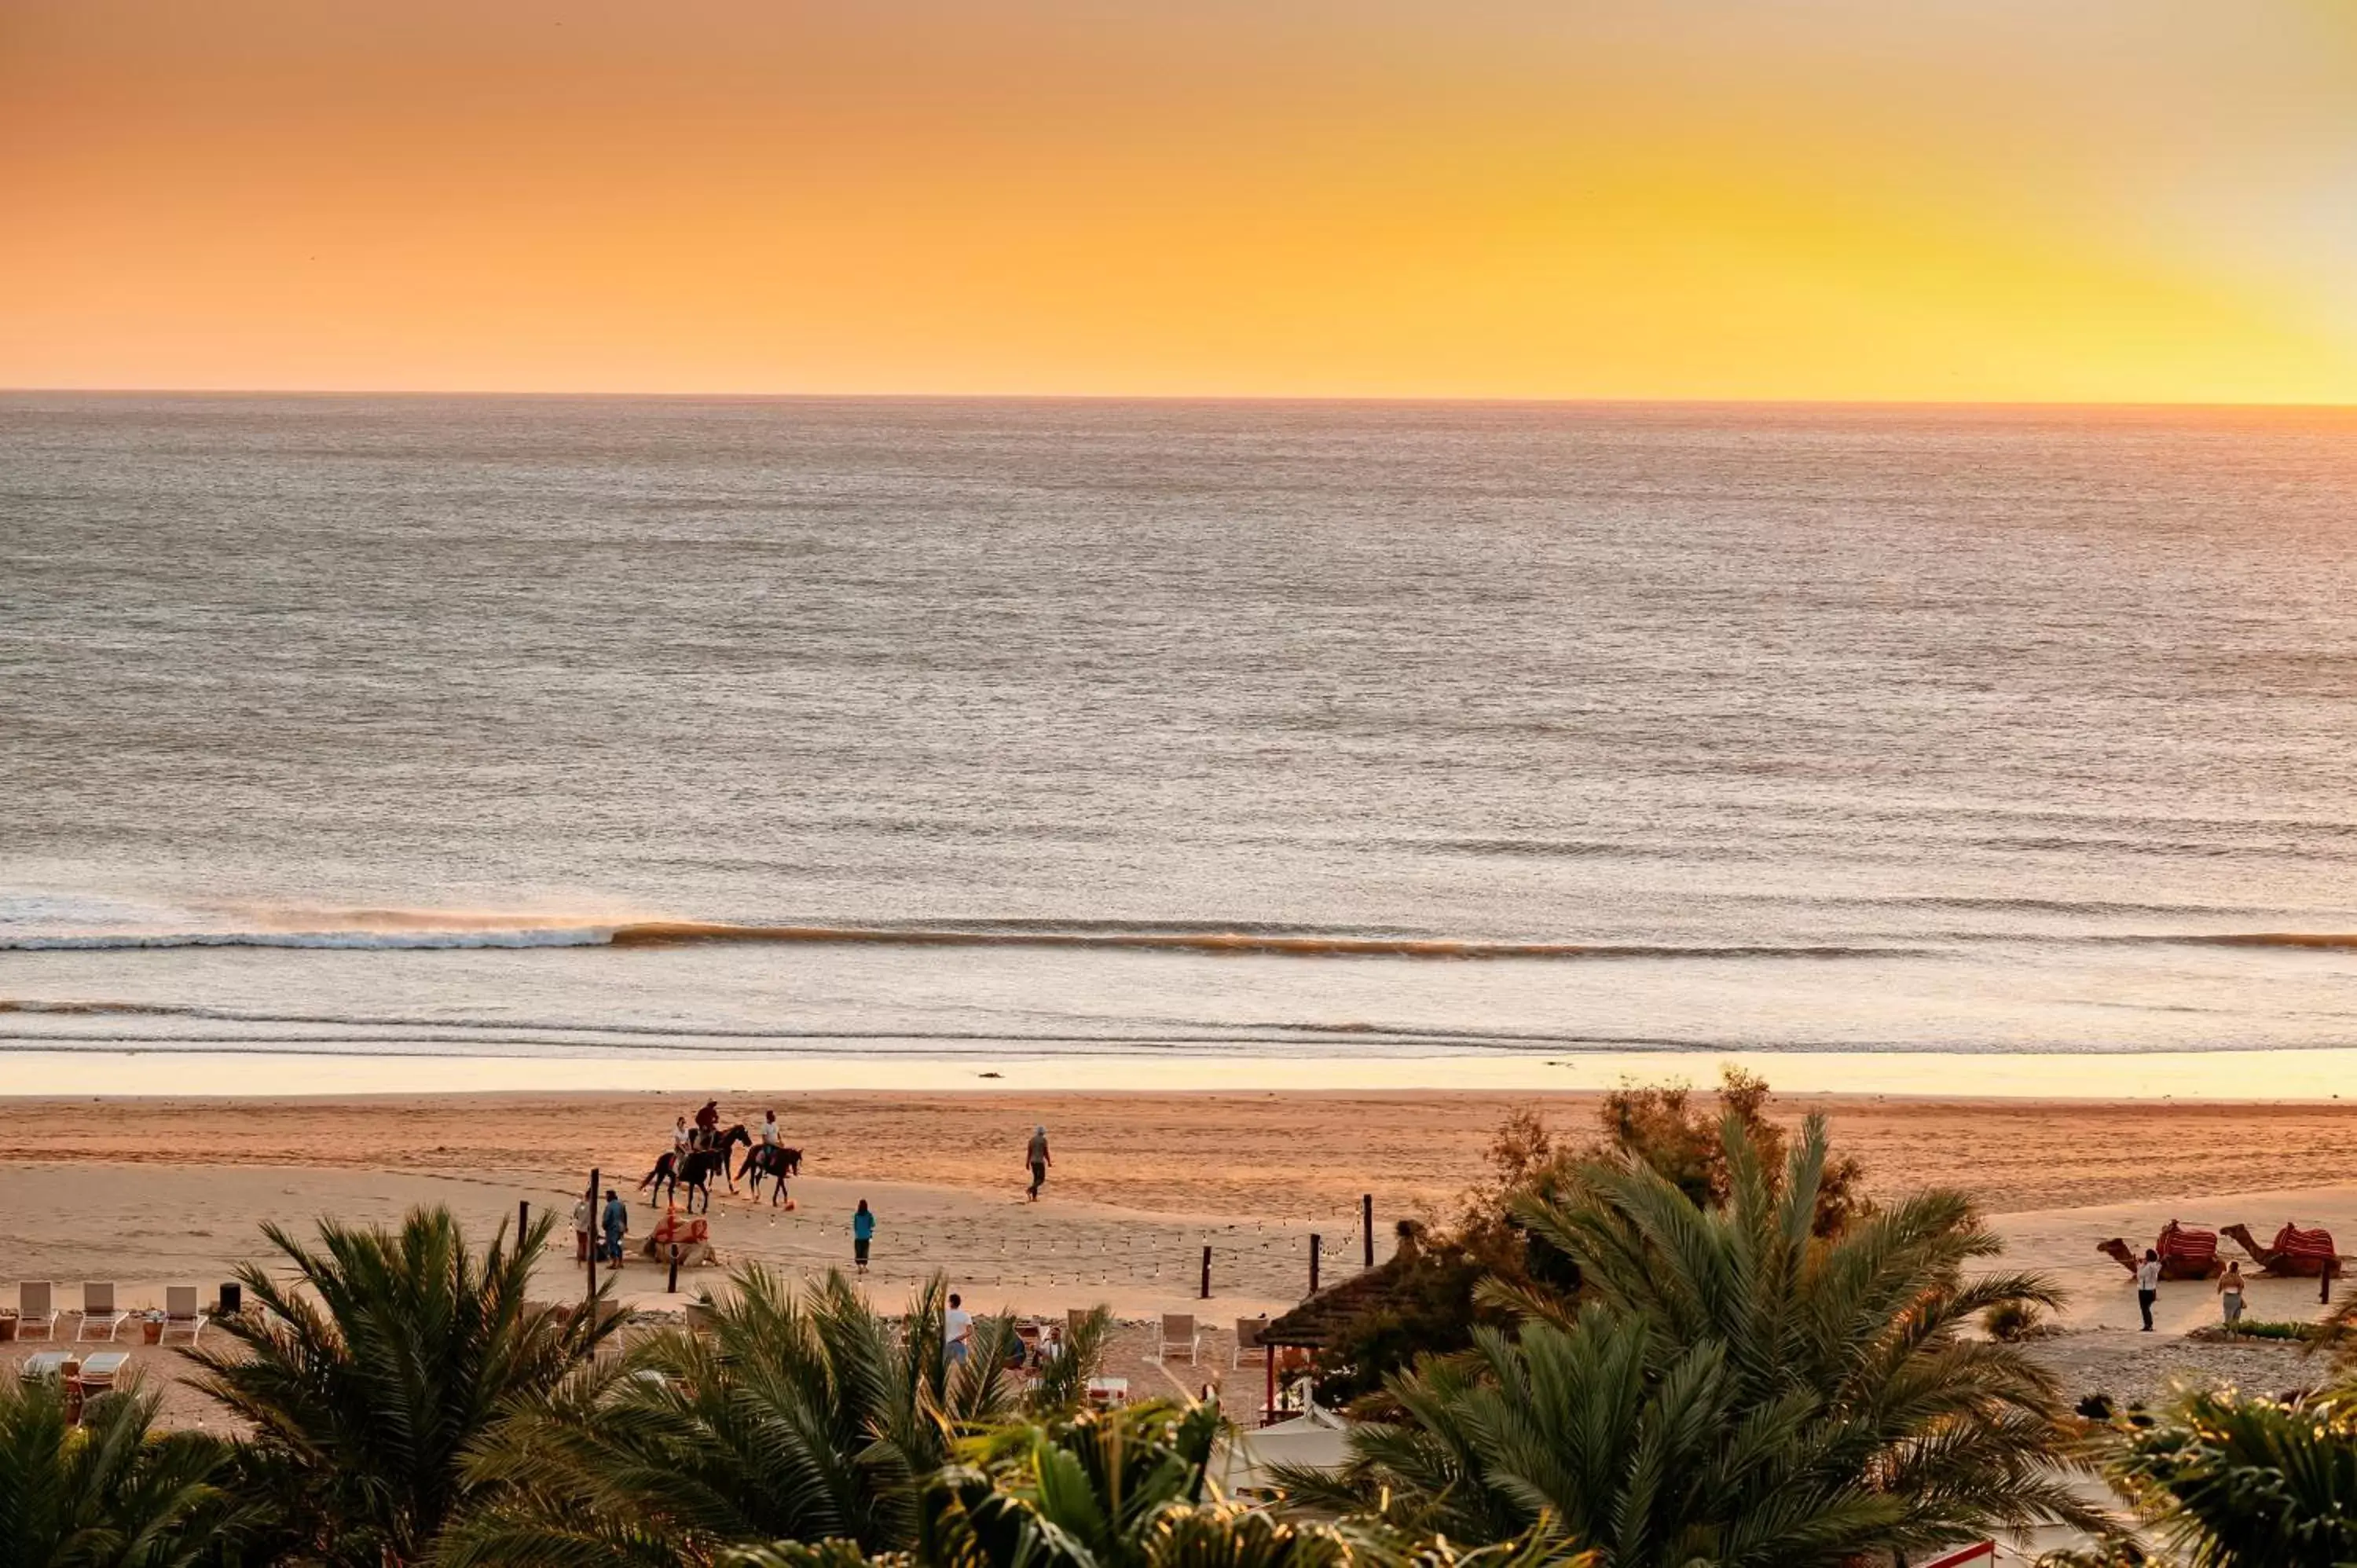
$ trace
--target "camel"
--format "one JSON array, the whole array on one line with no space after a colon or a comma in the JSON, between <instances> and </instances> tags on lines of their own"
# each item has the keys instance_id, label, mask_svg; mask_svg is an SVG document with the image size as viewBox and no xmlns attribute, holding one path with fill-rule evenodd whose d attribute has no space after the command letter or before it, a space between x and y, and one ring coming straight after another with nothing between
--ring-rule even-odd
<instances>
[{"instance_id":1,"label":"camel","mask_svg":"<svg viewBox=\"0 0 2357 1568\"><path fill-rule=\"evenodd\" d=\"M2337 1255L2330 1233L2320 1229L2302 1231L2287 1222L2278 1232L2271 1245L2261 1246L2246 1227L2239 1224L2222 1227L2222 1234L2232 1238L2258 1262L2263 1274L2317 1277L2330 1265L2336 1274L2345 1273L2352 1260Z\"/></svg>"},{"instance_id":2,"label":"camel","mask_svg":"<svg viewBox=\"0 0 2357 1568\"><path fill-rule=\"evenodd\" d=\"M2224 1272L2224 1265L2215 1257L2214 1247L2207 1257L2193 1257L2182 1252L2171 1253L2164 1251L2162 1258L2162 1278L2166 1280L2188 1280L2214 1278ZM2129 1247L2123 1239L2115 1238L2099 1243L2096 1250L2111 1257L2132 1273L2136 1273L2143 1261L2141 1252Z\"/></svg>"}]
</instances>

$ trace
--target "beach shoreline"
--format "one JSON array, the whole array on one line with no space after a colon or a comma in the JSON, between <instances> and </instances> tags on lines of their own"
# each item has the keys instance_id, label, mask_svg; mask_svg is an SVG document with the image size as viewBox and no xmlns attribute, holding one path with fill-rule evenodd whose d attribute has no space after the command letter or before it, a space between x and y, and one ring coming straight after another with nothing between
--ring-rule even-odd
<instances>
[{"instance_id":1,"label":"beach shoreline","mask_svg":"<svg viewBox=\"0 0 2357 1568\"><path fill-rule=\"evenodd\" d=\"M1725 1065L1756 1073L1787 1095L1871 1095L1891 1099L2148 1103L2171 1101L2331 1105L2357 1079L2357 1048L2024 1053L1718 1049L1582 1051L1556 1054L1460 1051L1437 1055L1142 1054L1109 1047L1102 1052L949 1054L919 1046L786 1055L684 1051L528 1056L291 1051L260 1041L203 1050L124 1042L66 1049L0 1049L0 1100L135 1095L241 1099L389 1097L421 1094L666 1092L700 1085L748 1093L913 1091L991 1093L1383 1092L1540 1094L1598 1092L1626 1083L1713 1083Z\"/></svg>"}]
</instances>

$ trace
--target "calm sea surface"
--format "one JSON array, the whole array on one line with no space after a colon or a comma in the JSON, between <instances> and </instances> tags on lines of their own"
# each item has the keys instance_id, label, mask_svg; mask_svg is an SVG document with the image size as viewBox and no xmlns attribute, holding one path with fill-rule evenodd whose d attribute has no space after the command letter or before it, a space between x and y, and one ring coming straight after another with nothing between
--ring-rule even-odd
<instances>
[{"instance_id":1,"label":"calm sea surface","mask_svg":"<svg viewBox=\"0 0 2357 1568\"><path fill-rule=\"evenodd\" d=\"M0 399L0 1049L241 1047L406 1054L1197 1052L1350 1056L1666 1048L2100 1054L2357 1045L2357 417L2201 413L855 402L12 397Z\"/></svg>"}]
</instances>

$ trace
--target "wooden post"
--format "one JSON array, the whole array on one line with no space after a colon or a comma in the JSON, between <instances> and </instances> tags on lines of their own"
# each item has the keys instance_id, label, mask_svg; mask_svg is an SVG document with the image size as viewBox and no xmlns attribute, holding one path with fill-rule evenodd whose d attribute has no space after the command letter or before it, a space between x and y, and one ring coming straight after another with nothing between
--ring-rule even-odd
<instances>
[{"instance_id":1,"label":"wooden post","mask_svg":"<svg viewBox=\"0 0 2357 1568\"><path fill-rule=\"evenodd\" d=\"M600 1170L594 1166L589 1174L588 1199L590 1209L590 1243L587 1279L587 1295L593 1299L597 1293L597 1260L602 1242L602 1220L598 1200Z\"/></svg>"},{"instance_id":2,"label":"wooden post","mask_svg":"<svg viewBox=\"0 0 2357 1568\"><path fill-rule=\"evenodd\" d=\"M1308 1239L1308 1294L1314 1295L1318 1292L1319 1283L1320 1256L1322 1239L1318 1233L1311 1233Z\"/></svg>"},{"instance_id":3,"label":"wooden post","mask_svg":"<svg viewBox=\"0 0 2357 1568\"><path fill-rule=\"evenodd\" d=\"M678 1242L674 1241L670 1244L670 1265L666 1290L668 1294L676 1294L679 1265L682 1249Z\"/></svg>"},{"instance_id":4,"label":"wooden post","mask_svg":"<svg viewBox=\"0 0 2357 1568\"><path fill-rule=\"evenodd\" d=\"M1361 1196L1361 1226L1363 1240L1363 1266L1371 1270L1375 1264L1375 1251L1372 1225L1372 1198L1371 1194Z\"/></svg>"},{"instance_id":5,"label":"wooden post","mask_svg":"<svg viewBox=\"0 0 2357 1568\"><path fill-rule=\"evenodd\" d=\"M530 1200L519 1200L517 1231L518 1245L521 1247L523 1236L529 1229Z\"/></svg>"},{"instance_id":6,"label":"wooden post","mask_svg":"<svg viewBox=\"0 0 2357 1568\"><path fill-rule=\"evenodd\" d=\"M1200 1299L1209 1300L1211 1296L1211 1275L1212 1248L1207 1244L1202 1250Z\"/></svg>"}]
</instances>

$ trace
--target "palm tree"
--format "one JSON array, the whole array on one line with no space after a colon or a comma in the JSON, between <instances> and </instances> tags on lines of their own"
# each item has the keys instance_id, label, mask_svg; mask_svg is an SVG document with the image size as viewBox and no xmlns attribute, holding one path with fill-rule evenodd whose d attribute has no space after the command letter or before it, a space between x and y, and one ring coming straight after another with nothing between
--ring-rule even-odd
<instances>
[{"instance_id":1,"label":"palm tree","mask_svg":"<svg viewBox=\"0 0 2357 1568\"><path fill-rule=\"evenodd\" d=\"M839 1273L800 1294L781 1276L756 1264L736 1273L728 1300L711 1304L711 1336L662 1333L634 1348L617 1372L574 1386L543 1406L518 1412L484 1444L470 1472L491 1499L455 1530L444 1555L447 1568L492 1564L580 1568L597 1563L701 1564L729 1547L779 1539L847 1541L865 1552L903 1547L915 1537L920 1485L950 1460L958 1439L1010 1415L1018 1397L1006 1368L1016 1339L1010 1320L978 1318L964 1359L952 1360L942 1339L946 1290L938 1275L915 1294L899 1327L879 1316Z\"/></svg>"},{"instance_id":2,"label":"palm tree","mask_svg":"<svg viewBox=\"0 0 2357 1568\"><path fill-rule=\"evenodd\" d=\"M285 1283L253 1263L236 1271L245 1291L266 1311L228 1318L219 1325L234 1348L190 1351L202 1372L193 1382L253 1428L251 1473L271 1487L302 1552L322 1563L382 1568L422 1561L469 1488L460 1458L511 1402L544 1397L589 1359L597 1343L619 1320L600 1313L559 1314L527 1304L529 1272L551 1228L544 1217L509 1248L504 1225L480 1256L469 1251L459 1223L447 1208L413 1209L397 1231L321 1221L315 1249L270 1224L264 1232L295 1276Z\"/></svg>"},{"instance_id":3,"label":"palm tree","mask_svg":"<svg viewBox=\"0 0 2357 1568\"><path fill-rule=\"evenodd\" d=\"M1723 1205L1704 1204L1637 1161L1581 1166L1563 1191L1520 1206L1522 1221L1578 1264L1584 1283L1577 1312L1526 1293L1515 1304L1534 1315L1517 1337L1485 1329L1465 1358L1426 1361L1388 1386L1405 1419L1357 1428L1351 1465L1340 1478L1286 1476L1299 1500L1370 1509L1396 1525L1487 1541L1534 1530L1574 1548L1596 1547L1611 1568L1709 1563L1721 1568L1812 1568L1871 1552L1913 1552L2055 1519L2092 1527L2101 1521L2061 1485L2063 1404L2052 1378L2016 1347L1966 1337L1966 1325L1989 1307L2057 1300L2043 1280L2020 1274L1966 1277L1965 1265L2001 1250L1962 1194L1933 1190L1858 1218L1830 1237L1814 1234L1826 1141L1823 1120L1812 1117L1780 1180L1766 1170L1757 1144L1734 1117L1721 1129L1729 1183Z\"/></svg>"},{"instance_id":4,"label":"palm tree","mask_svg":"<svg viewBox=\"0 0 2357 1568\"><path fill-rule=\"evenodd\" d=\"M2357 1405L2341 1394L2299 1405L2219 1391L2188 1394L2152 1426L2131 1432L2114 1477L2198 1568L2332 1568L2357 1560Z\"/></svg>"},{"instance_id":5,"label":"palm tree","mask_svg":"<svg viewBox=\"0 0 2357 1568\"><path fill-rule=\"evenodd\" d=\"M1085 1403L1088 1382L1101 1371L1114 1324L1108 1307L1100 1305L1071 1322L1057 1356L1046 1363L1022 1401L1027 1412L1038 1418L1073 1414Z\"/></svg>"},{"instance_id":6,"label":"palm tree","mask_svg":"<svg viewBox=\"0 0 2357 1568\"><path fill-rule=\"evenodd\" d=\"M21 1383L13 1375L0 1381L0 1568L188 1568L235 1530L240 1521L219 1484L228 1456L225 1444L199 1433L157 1434L151 1430L160 1399L133 1387L95 1397L83 1410L79 1429L70 1418L63 1389L52 1379Z\"/></svg>"},{"instance_id":7,"label":"palm tree","mask_svg":"<svg viewBox=\"0 0 2357 1568\"><path fill-rule=\"evenodd\" d=\"M1223 1424L1217 1405L1154 1402L1103 1413L1084 1412L1043 1423L1012 1423L965 1444L965 1462L940 1471L924 1489L919 1538L903 1561L919 1568L1595 1568L1591 1559L1569 1557L1528 1541L1468 1553L1439 1541L1409 1539L1378 1527L1297 1524L1220 1500L1207 1474ZM871 1568L849 1541L781 1542L733 1554L734 1568Z\"/></svg>"}]
</instances>

